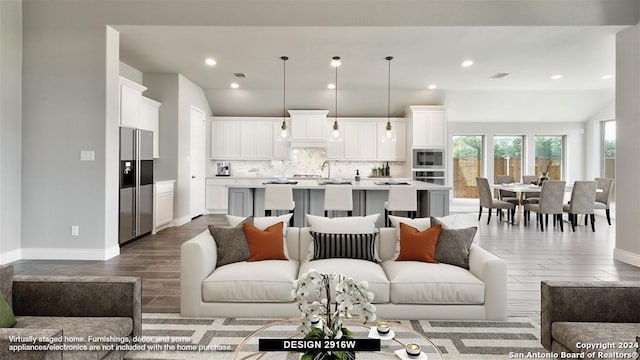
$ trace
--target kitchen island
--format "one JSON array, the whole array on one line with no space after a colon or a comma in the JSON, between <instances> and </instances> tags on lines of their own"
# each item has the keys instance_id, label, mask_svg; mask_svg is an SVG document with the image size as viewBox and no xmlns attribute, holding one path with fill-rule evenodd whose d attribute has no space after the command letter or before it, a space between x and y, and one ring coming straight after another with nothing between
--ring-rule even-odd
<instances>
[{"instance_id":1,"label":"kitchen island","mask_svg":"<svg viewBox=\"0 0 640 360\"><path fill-rule=\"evenodd\" d=\"M228 189L228 214L239 216L264 216L264 193L265 183L274 179L268 178L245 179L237 179L226 185ZM354 216L363 216L377 213L381 214L376 225L384 228L384 203L388 197L389 186L405 186L403 185L382 185L376 184L387 179L364 179L358 182L350 180L353 187ZM298 183L292 184L294 200L296 204L294 220L294 226L307 226L304 214L324 215L323 201L324 197L324 181L291 178ZM449 215L449 197L450 187L418 181L407 181L416 186L418 194L418 217L439 216ZM398 211L397 215L405 216L407 215ZM344 212L335 215L346 216Z\"/></svg>"}]
</instances>

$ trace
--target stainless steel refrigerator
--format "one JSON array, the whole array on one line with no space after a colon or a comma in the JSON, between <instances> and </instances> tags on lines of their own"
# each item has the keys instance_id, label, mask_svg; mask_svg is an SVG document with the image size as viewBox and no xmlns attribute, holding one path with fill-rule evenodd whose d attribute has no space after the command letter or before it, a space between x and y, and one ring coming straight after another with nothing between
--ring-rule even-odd
<instances>
[{"instance_id":1,"label":"stainless steel refrigerator","mask_svg":"<svg viewBox=\"0 0 640 360\"><path fill-rule=\"evenodd\" d=\"M119 206L120 211L119 220L119 243L121 244L151 232L153 224L153 132L149 131L120 127L120 183Z\"/></svg>"}]
</instances>

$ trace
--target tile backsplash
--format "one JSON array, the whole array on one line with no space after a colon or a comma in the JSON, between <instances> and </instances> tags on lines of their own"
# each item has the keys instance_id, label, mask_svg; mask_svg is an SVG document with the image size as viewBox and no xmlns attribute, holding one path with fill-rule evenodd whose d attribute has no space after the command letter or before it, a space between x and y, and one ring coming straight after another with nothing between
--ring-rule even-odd
<instances>
[{"instance_id":1,"label":"tile backsplash","mask_svg":"<svg viewBox=\"0 0 640 360\"><path fill-rule=\"evenodd\" d=\"M292 150L292 156L291 160L272 160L250 161L241 160L231 161L231 170L232 176L239 177L291 177L297 174L327 176L327 167L321 172L321 167L326 158L326 154L324 149L312 148L297 148ZM350 178L354 178L357 168L363 178L370 177L373 167L378 167L386 164L386 161L330 161L331 169L331 177ZM392 177L410 177L410 168L406 167L407 162L404 161L394 162L389 161L390 173ZM215 176L215 165L216 161L211 161L208 173L211 176Z\"/></svg>"}]
</instances>

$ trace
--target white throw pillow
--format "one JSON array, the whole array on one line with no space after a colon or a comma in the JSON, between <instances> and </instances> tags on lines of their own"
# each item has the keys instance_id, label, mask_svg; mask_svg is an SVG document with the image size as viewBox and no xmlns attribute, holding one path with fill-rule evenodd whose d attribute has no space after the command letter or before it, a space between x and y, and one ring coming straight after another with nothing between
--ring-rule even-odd
<instances>
[{"instance_id":1,"label":"white throw pillow","mask_svg":"<svg viewBox=\"0 0 640 360\"><path fill-rule=\"evenodd\" d=\"M396 231L396 238L397 242L396 247L396 251L392 259L396 260L399 255L400 251L400 223L405 223L405 224L415 228L419 231L423 231L431 227L431 223L430 218L419 218L411 219L411 218L389 215L389 219L392 225Z\"/></svg>"},{"instance_id":2,"label":"white throw pillow","mask_svg":"<svg viewBox=\"0 0 640 360\"><path fill-rule=\"evenodd\" d=\"M291 259L288 253L286 237L287 229L288 224L290 219L293 215L292 213L282 215L278 216L262 217L253 217L253 225L260 230L264 230L269 227L280 222L284 222L283 229L283 246L284 254L287 259ZM236 226L248 217L242 217L230 215L225 215L227 220L232 228Z\"/></svg>"},{"instance_id":3,"label":"white throw pillow","mask_svg":"<svg viewBox=\"0 0 640 360\"><path fill-rule=\"evenodd\" d=\"M331 218L306 214L306 218L310 226L310 230L318 233L339 234L367 234L377 232L375 224L381 214L375 214L364 216L355 216ZM314 241L309 242L309 251L307 256L303 261L312 261L314 252ZM375 260L381 262L378 253L379 234L375 239Z\"/></svg>"},{"instance_id":4,"label":"white throw pillow","mask_svg":"<svg viewBox=\"0 0 640 360\"><path fill-rule=\"evenodd\" d=\"M337 234L341 233L346 234L350 234L373 233L375 230L375 224L380 215L381 214L376 214L365 216L355 216L331 218L306 214L306 218L312 231L322 233L326 233Z\"/></svg>"}]
</instances>

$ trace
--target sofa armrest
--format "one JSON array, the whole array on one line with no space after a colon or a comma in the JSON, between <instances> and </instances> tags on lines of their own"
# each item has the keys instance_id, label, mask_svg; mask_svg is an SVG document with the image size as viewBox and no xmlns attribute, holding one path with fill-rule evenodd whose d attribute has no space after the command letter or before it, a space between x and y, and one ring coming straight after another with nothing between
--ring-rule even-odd
<instances>
[{"instance_id":1,"label":"sofa armrest","mask_svg":"<svg viewBox=\"0 0 640 360\"><path fill-rule=\"evenodd\" d=\"M541 286L541 344L550 351L552 342L551 327L554 322L599 322L622 323L640 323L640 312L637 305L640 301L640 281L608 282L578 282L556 281L542 281Z\"/></svg>"},{"instance_id":2,"label":"sofa armrest","mask_svg":"<svg viewBox=\"0 0 640 360\"><path fill-rule=\"evenodd\" d=\"M191 316L195 317L199 316L200 304L202 300L202 281L215 269L217 260L217 251L215 241L207 229L195 237L182 244L181 249L181 292L180 307L182 316Z\"/></svg>"},{"instance_id":3,"label":"sofa armrest","mask_svg":"<svg viewBox=\"0 0 640 360\"><path fill-rule=\"evenodd\" d=\"M485 306L487 319L492 320L506 320L507 306L507 269L506 262L502 259L475 245L470 248L469 260L470 272L480 279L485 284Z\"/></svg>"},{"instance_id":4,"label":"sofa armrest","mask_svg":"<svg viewBox=\"0 0 640 360\"><path fill-rule=\"evenodd\" d=\"M0 328L0 359L34 360L63 360L62 351L63 350L31 351L20 350L20 351L10 349L8 345L18 345L22 344L29 345L44 345L44 342L36 342L35 344L31 342L11 342L9 337L21 337L26 338L30 337L37 338L45 337L52 338L58 338L63 336L63 331L58 329L32 329L10 328Z\"/></svg>"},{"instance_id":5,"label":"sofa armrest","mask_svg":"<svg viewBox=\"0 0 640 360\"><path fill-rule=\"evenodd\" d=\"M74 276L34 276L20 275L14 277L13 286L13 310L15 315L32 316L56 316L115 317L130 317L133 321L133 335L138 336L142 334L141 329L141 279L137 277Z\"/></svg>"}]
</instances>

